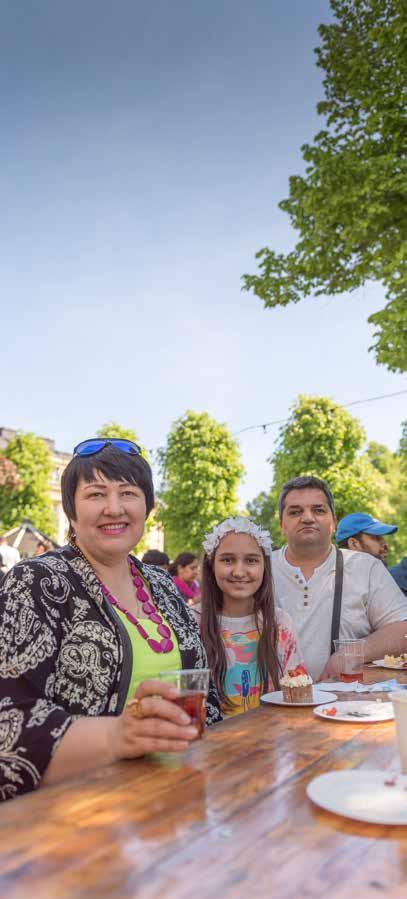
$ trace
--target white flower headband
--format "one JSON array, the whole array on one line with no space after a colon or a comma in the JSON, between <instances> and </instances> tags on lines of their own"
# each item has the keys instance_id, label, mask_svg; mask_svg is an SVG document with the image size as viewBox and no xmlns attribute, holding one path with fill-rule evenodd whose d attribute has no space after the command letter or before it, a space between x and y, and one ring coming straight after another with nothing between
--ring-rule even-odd
<instances>
[{"instance_id":1,"label":"white flower headband","mask_svg":"<svg viewBox=\"0 0 407 899\"><path fill-rule=\"evenodd\" d=\"M212 531L206 534L203 543L203 547L207 555L211 556L218 546L221 540L226 534L231 532L240 533L245 533L254 538L267 555L271 558L272 550L272 544L269 532L261 528L250 519L242 516L230 517L214 527Z\"/></svg>"}]
</instances>

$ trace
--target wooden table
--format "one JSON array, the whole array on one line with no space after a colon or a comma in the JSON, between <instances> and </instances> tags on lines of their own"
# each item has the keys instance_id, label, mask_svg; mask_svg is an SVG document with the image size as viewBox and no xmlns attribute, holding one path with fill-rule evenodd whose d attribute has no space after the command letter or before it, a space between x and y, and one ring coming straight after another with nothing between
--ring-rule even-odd
<instances>
[{"instance_id":1,"label":"wooden table","mask_svg":"<svg viewBox=\"0 0 407 899\"><path fill-rule=\"evenodd\" d=\"M304 790L311 779L330 769L398 767L394 722L370 725L348 724L315 718L311 709L286 708L269 705L214 726L182 756L152 758L113 766L63 785L40 790L0 806L0 896L9 899L77 899L136 897L143 899L235 899L241 897L272 897L276 899L352 899L407 896L407 827L391 827L361 824L320 810L309 801ZM394 672L366 668L368 681L394 676ZM407 681L406 673L396 675L400 681Z\"/></svg>"}]
</instances>

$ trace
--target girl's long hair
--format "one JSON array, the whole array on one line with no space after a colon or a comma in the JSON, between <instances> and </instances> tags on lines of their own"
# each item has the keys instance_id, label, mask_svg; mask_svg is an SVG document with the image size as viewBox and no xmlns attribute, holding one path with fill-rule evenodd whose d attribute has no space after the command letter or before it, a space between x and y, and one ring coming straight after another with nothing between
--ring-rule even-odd
<instances>
[{"instance_id":1,"label":"girl's long hair","mask_svg":"<svg viewBox=\"0 0 407 899\"><path fill-rule=\"evenodd\" d=\"M223 606L223 595L216 582L213 563L216 553L210 558L205 554L202 567L201 596L201 635L208 657L208 661L221 703L225 709L235 708L225 693L224 685L227 669L227 662L225 648L221 633L220 622ZM278 633L275 615L275 609L270 560L262 550L264 561L264 575L261 585L254 595L254 607L253 611L257 630L260 636L257 646L257 663L264 691L268 689L270 679L275 690L279 689L281 668L277 652Z\"/></svg>"}]
</instances>

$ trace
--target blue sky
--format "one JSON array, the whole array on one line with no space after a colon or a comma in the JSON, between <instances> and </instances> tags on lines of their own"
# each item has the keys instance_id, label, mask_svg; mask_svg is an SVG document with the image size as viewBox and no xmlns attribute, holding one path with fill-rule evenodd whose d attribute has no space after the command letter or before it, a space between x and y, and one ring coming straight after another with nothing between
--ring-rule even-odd
<instances>
[{"instance_id":1,"label":"blue sky","mask_svg":"<svg viewBox=\"0 0 407 899\"><path fill-rule=\"evenodd\" d=\"M148 0L99 0L29 3L12 0L1 5L0 78L2 104L2 138L0 146L0 269L2 330L0 424L55 438L57 448L66 451L111 418L136 430L145 446L162 446L173 421L188 409L205 410L236 432L247 426L285 417L299 393L324 393L343 403L404 389L406 380L378 366L368 348L373 336L366 317L383 305L383 288L372 284L349 296L305 301L292 308L264 311L259 300L241 290L241 274L256 271L254 254L262 245L287 250L296 239L286 216L277 209L278 201L287 195L288 176L302 170L300 147L321 126L314 107L322 95L321 76L314 59L318 24L330 18L329 0L205 0ZM244 432L239 439L247 475L240 494L243 502L269 486L272 471L267 463L278 430ZM402 419L406 417L406 395L354 407L370 438L397 447Z\"/></svg>"}]
</instances>

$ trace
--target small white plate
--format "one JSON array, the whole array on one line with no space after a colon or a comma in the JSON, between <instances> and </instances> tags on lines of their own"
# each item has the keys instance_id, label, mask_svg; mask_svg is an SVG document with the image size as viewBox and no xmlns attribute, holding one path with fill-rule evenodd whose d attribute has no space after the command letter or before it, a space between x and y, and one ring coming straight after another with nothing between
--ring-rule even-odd
<instances>
[{"instance_id":1,"label":"small white plate","mask_svg":"<svg viewBox=\"0 0 407 899\"><path fill-rule=\"evenodd\" d=\"M307 795L313 802L325 810L357 820L376 824L407 825L407 776L376 770L364 770L359 769L327 772L313 779L306 788Z\"/></svg>"},{"instance_id":2,"label":"small white plate","mask_svg":"<svg viewBox=\"0 0 407 899\"><path fill-rule=\"evenodd\" d=\"M385 664L384 659L379 659L381 660L375 660L370 663L373 665L379 667L386 668L392 670L407 670L407 662L404 662L398 665L393 665Z\"/></svg>"},{"instance_id":3,"label":"small white plate","mask_svg":"<svg viewBox=\"0 0 407 899\"><path fill-rule=\"evenodd\" d=\"M283 700L283 695L282 691L277 691L261 695L261 700L262 702L288 706L300 707L301 706L317 706L324 702L328 703L337 699L337 695L333 693L325 692L320 691L314 687L313 690L313 699L312 701L297 703L287 702Z\"/></svg>"},{"instance_id":4,"label":"small white plate","mask_svg":"<svg viewBox=\"0 0 407 899\"><path fill-rule=\"evenodd\" d=\"M329 721L344 721L350 723L372 723L393 720L394 716L393 706L391 702L361 701L341 701L322 705L314 709L315 715ZM334 707L337 709L336 716L331 716L324 713ZM366 714L360 715L349 714L355 711L366 712ZM406 797L406 806L407 804L407 795Z\"/></svg>"}]
</instances>

